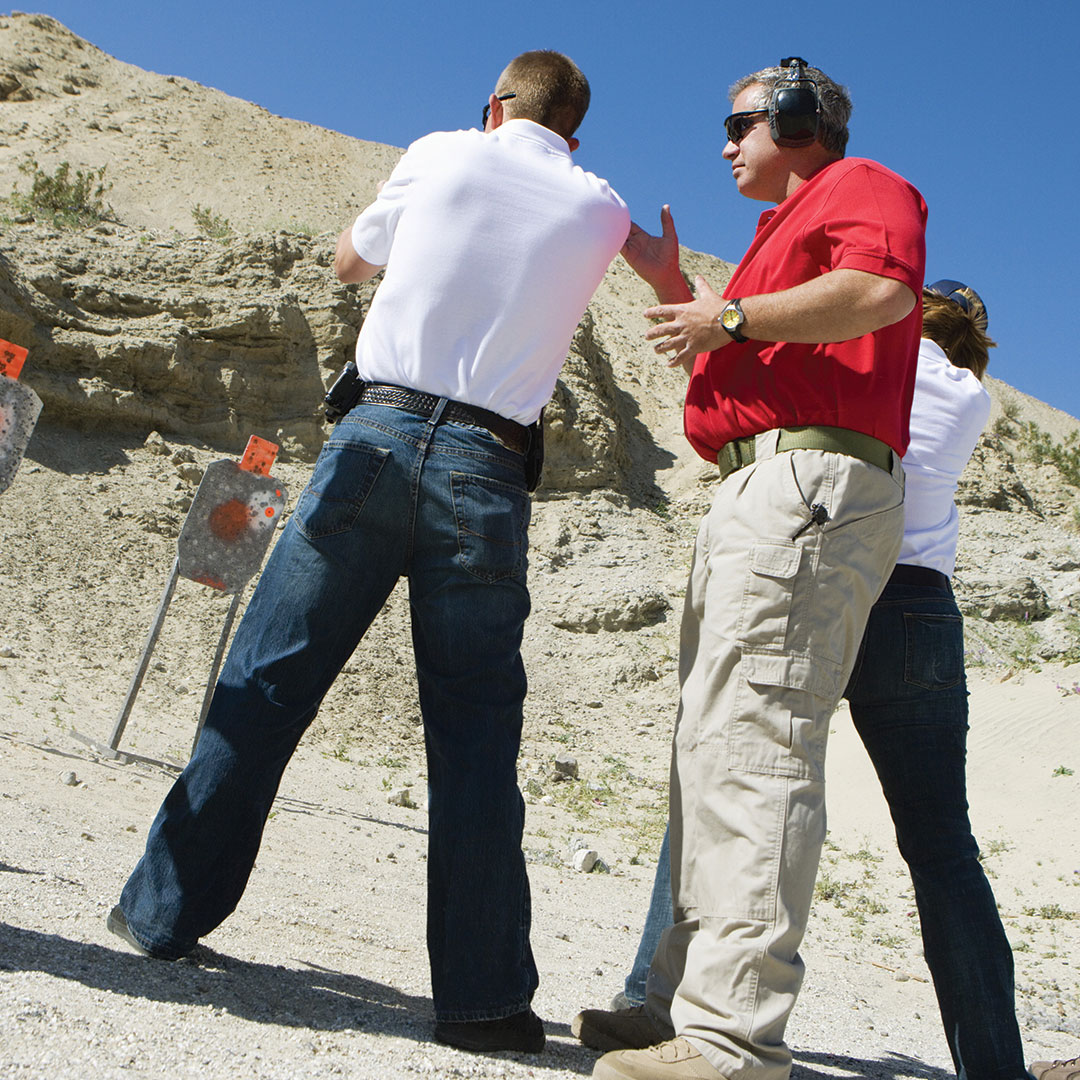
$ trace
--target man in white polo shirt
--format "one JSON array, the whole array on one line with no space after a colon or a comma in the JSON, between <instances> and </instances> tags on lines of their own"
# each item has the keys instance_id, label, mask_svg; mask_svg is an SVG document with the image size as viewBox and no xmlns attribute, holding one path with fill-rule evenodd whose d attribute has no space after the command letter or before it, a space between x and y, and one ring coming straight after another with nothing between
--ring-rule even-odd
<instances>
[{"instance_id":1,"label":"man in white polo shirt","mask_svg":"<svg viewBox=\"0 0 1080 1080\"><path fill-rule=\"evenodd\" d=\"M356 403L337 424L259 583L223 670L196 753L159 810L143 855L110 918L110 928L142 951L168 960L184 955L234 909L245 887L282 771L324 696L400 577L408 577L416 664L425 729L430 794L427 935L438 1041L468 1049L538 1051L544 1046L544 1028L529 1006L539 980L529 944L530 899L521 845L524 810L515 775L526 683L519 647L530 601L526 581L528 518L527 462L533 463L540 411L551 394L579 318L630 228L627 207L603 180L573 165L574 134L589 104L589 83L569 58L547 51L524 53L507 65L484 111L484 129L430 134L411 145L374 201L339 238L335 267L341 281L360 282L387 268L356 343Z\"/></svg>"}]
</instances>

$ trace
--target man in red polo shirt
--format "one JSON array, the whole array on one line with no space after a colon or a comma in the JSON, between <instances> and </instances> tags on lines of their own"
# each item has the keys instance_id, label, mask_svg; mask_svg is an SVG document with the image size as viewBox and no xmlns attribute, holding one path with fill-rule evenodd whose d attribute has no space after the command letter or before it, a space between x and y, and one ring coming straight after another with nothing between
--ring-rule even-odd
<instances>
[{"instance_id":1,"label":"man in red polo shirt","mask_svg":"<svg viewBox=\"0 0 1080 1080\"><path fill-rule=\"evenodd\" d=\"M795 57L736 82L725 153L740 194L777 205L762 214L753 243L720 297L699 276L695 300L679 271L677 240L669 208L662 210L662 237L633 226L623 255L658 293L647 338L690 374L685 410L685 433L700 455L719 464L721 482L699 532L686 598L681 641L681 697L673 750L670 833L675 925L664 934L650 969L647 1004L637 1009L582 1013L573 1026L587 1044L612 1051L597 1062L594 1077L785 1079L792 1063L783 1032L804 971L798 950L807 921L824 831L824 756L829 719L846 685L871 606L895 562L903 531L903 470L920 332L926 207L916 188L869 159L844 159L851 104L845 89Z\"/></svg>"}]
</instances>

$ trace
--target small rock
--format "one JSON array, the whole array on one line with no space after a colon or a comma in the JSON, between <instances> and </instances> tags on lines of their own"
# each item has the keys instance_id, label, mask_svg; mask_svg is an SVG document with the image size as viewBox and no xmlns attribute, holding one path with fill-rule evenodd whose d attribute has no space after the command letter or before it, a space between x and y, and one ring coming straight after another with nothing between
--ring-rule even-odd
<instances>
[{"instance_id":1,"label":"small rock","mask_svg":"<svg viewBox=\"0 0 1080 1080\"><path fill-rule=\"evenodd\" d=\"M74 771L65 771L60 774L60 782L67 786L77 786L79 782L77 775Z\"/></svg>"},{"instance_id":2,"label":"small rock","mask_svg":"<svg viewBox=\"0 0 1080 1080\"><path fill-rule=\"evenodd\" d=\"M197 463L191 462L183 462L177 466L177 472L182 479L190 483L197 484L201 481L204 471Z\"/></svg>"},{"instance_id":3,"label":"small rock","mask_svg":"<svg viewBox=\"0 0 1080 1080\"><path fill-rule=\"evenodd\" d=\"M147 437L144 443L144 447L152 453L159 455L164 456L169 454L169 449L164 439L158 431L152 431Z\"/></svg>"},{"instance_id":4,"label":"small rock","mask_svg":"<svg viewBox=\"0 0 1080 1080\"><path fill-rule=\"evenodd\" d=\"M895 981L899 982L903 982L910 981L911 976L907 973L903 971L897 971L894 977Z\"/></svg>"},{"instance_id":5,"label":"small rock","mask_svg":"<svg viewBox=\"0 0 1080 1080\"><path fill-rule=\"evenodd\" d=\"M14 648L10 645L2 645L0 648L0 658L17 658L18 654Z\"/></svg>"},{"instance_id":6,"label":"small rock","mask_svg":"<svg viewBox=\"0 0 1080 1080\"><path fill-rule=\"evenodd\" d=\"M556 774L565 778L574 779L578 778L578 764L577 759L573 756L564 752L562 752L556 755L554 765Z\"/></svg>"},{"instance_id":7,"label":"small rock","mask_svg":"<svg viewBox=\"0 0 1080 1080\"><path fill-rule=\"evenodd\" d=\"M401 788L389 795L387 801L390 805L394 805L415 810L417 806L408 788Z\"/></svg>"},{"instance_id":8,"label":"small rock","mask_svg":"<svg viewBox=\"0 0 1080 1080\"><path fill-rule=\"evenodd\" d=\"M576 871L584 873L589 873L596 865L599 860L599 854L596 850L583 848L575 852L573 858L573 866Z\"/></svg>"}]
</instances>

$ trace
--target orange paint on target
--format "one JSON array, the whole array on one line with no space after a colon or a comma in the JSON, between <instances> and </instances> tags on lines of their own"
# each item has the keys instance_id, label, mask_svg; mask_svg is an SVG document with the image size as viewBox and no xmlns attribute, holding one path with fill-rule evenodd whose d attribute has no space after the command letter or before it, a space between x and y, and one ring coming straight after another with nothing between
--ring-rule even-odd
<instances>
[{"instance_id":1,"label":"orange paint on target","mask_svg":"<svg viewBox=\"0 0 1080 1080\"><path fill-rule=\"evenodd\" d=\"M246 502L233 498L215 507L208 516L208 526L213 534L226 543L236 543L248 529L253 515L251 510Z\"/></svg>"}]
</instances>

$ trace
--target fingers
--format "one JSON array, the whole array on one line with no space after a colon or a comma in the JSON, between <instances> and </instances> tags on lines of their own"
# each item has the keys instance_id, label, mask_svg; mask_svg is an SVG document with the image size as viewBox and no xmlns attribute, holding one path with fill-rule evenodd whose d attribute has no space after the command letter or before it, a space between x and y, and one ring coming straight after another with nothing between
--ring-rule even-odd
<instances>
[{"instance_id":1,"label":"fingers","mask_svg":"<svg viewBox=\"0 0 1080 1080\"><path fill-rule=\"evenodd\" d=\"M696 294L699 299L703 297L715 298L719 299L719 295L712 288L703 276L699 274L695 279Z\"/></svg>"},{"instance_id":2,"label":"fingers","mask_svg":"<svg viewBox=\"0 0 1080 1080\"><path fill-rule=\"evenodd\" d=\"M670 338L679 333L681 333L683 328L676 322L665 322L653 325L645 332L645 339L649 341L656 340L660 338Z\"/></svg>"},{"instance_id":3,"label":"fingers","mask_svg":"<svg viewBox=\"0 0 1080 1080\"><path fill-rule=\"evenodd\" d=\"M662 235L665 239L673 241L677 243L677 236L670 207L667 203L661 209L661 219Z\"/></svg>"}]
</instances>

